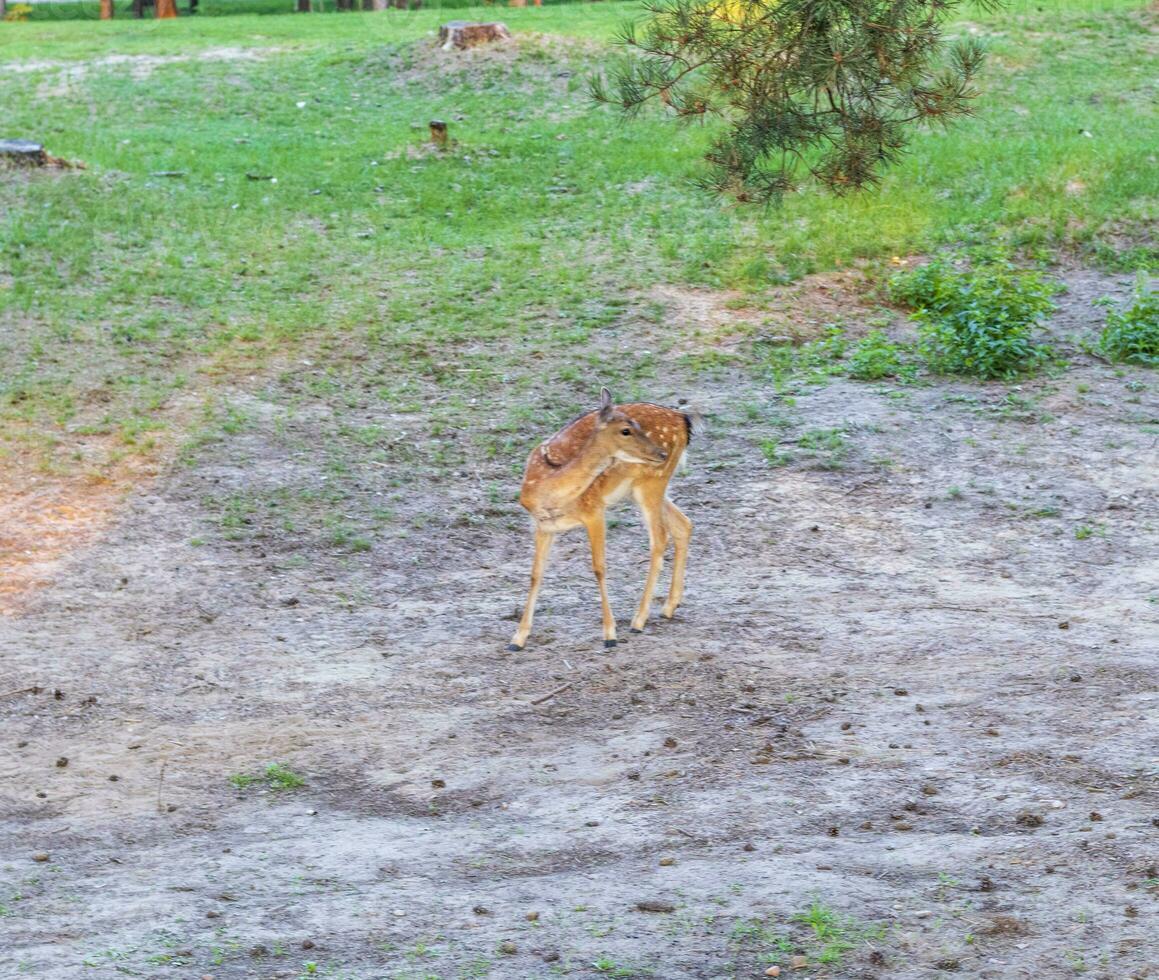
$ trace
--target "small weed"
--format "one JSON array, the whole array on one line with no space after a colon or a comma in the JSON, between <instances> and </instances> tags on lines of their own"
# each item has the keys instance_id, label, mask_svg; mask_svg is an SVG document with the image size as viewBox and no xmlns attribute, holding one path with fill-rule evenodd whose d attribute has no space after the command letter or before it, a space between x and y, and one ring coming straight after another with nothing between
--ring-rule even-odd
<instances>
[{"instance_id":1,"label":"small weed","mask_svg":"<svg viewBox=\"0 0 1159 980\"><path fill-rule=\"evenodd\" d=\"M907 370L902 358L902 348L895 344L880 330L873 330L864 337L853 350L848 360L847 369L850 377L859 380L879 380L889 377L897 377Z\"/></svg>"},{"instance_id":2,"label":"small weed","mask_svg":"<svg viewBox=\"0 0 1159 980\"><path fill-rule=\"evenodd\" d=\"M609 957L604 956L592 963L592 967L598 972L607 976L622 978L628 978L646 975L648 971L643 971L639 968L621 965Z\"/></svg>"},{"instance_id":3,"label":"small weed","mask_svg":"<svg viewBox=\"0 0 1159 980\"><path fill-rule=\"evenodd\" d=\"M244 789L259 783L265 783L271 790L280 791L299 788L306 785L305 778L279 763L270 763L262 774L235 774L230 776L228 781L238 789Z\"/></svg>"},{"instance_id":4,"label":"small weed","mask_svg":"<svg viewBox=\"0 0 1159 980\"><path fill-rule=\"evenodd\" d=\"M807 926L811 929L818 948L810 953L821 964L834 964L839 962L845 954L867 940L883 938L887 929L883 926L868 925L850 917L843 917L820 901L815 901L806 911L793 916L792 920Z\"/></svg>"},{"instance_id":5,"label":"small weed","mask_svg":"<svg viewBox=\"0 0 1159 980\"><path fill-rule=\"evenodd\" d=\"M845 432L840 428L808 430L798 438L798 446L810 453L820 468L833 470L842 468L849 448Z\"/></svg>"},{"instance_id":6,"label":"small weed","mask_svg":"<svg viewBox=\"0 0 1159 980\"><path fill-rule=\"evenodd\" d=\"M1121 309L1112 309L1108 312L1106 324L1099 338L1098 351L1112 361L1138 364L1149 367L1159 367L1159 292L1150 287L1146 277L1140 274L1130 303ZM1107 305L1110 300L1102 300Z\"/></svg>"},{"instance_id":7,"label":"small weed","mask_svg":"<svg viewBox=\"0 0 1159 980\"><path fill-rule=\"evenodd\" d=\"M769 439L761 442L760 447L761 451L769 465L773 467L779 467L787 465L792 461L792 457L789 453L781 451L779 442L774 439Z\"/></svg>"}]
</instances>

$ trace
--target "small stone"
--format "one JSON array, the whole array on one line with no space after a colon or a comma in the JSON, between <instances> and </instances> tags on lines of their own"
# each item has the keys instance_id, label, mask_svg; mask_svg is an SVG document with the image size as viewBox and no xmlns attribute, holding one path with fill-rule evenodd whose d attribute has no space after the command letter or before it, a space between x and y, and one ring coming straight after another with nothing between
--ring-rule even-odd
<instances>
[{"instance_id":1,"label":"small stone","mask_svg":"<svg viewBox=\"0 0 1159 980\"><path fill-rule=\"evenodd\" d=\"M664 747L671 749L677 747L678 743L676 739L671 737L667 737L664 742Z\"/></svg>"},{"instance_id":2,"label":"small stone","mask_svg":"<svg viewBox=\"0 0 1159 980\"><path fill-rule=\"evenodd\" d=\"M1044 825L1044 819L1041 815L1028 811L1021 811L1016 818L1016 822L1018 825L1032 828Z\"/></svg>"},{"instance_id":3,"label":"small stone","mask_svg":"<svg viewBox=\"0 0 1159 980\"><path fill-rule=\"evenodd\" d=\"M1069 676L1069 680L1073 683L1077 683L1082 681L1082 677L1081 674L1075 673Z\"/></svg>"},{"instance_id":4,"label":"small stone","mask_svg":"<svg viewBox=\"0 0 1159 980\"><path fill-rule=\"evenodd\" d=\"M472 908L475 915L487 915L491 914L491 909L481 905L477 905Z\"/></svg>"},{"instance_id":5,"label":"small stone","mask_svg":"<svg viewBox=\"0 0 1159 980\"><path fill-rule=\"evenodd\" d=\"M32 854L32 860L35 862L42 863L50 861L50 855L46 852L40 851Z\"/></svg>"},{"instance_id":6,"label":"small stone","mask_svg":"<svg viewBox=\"0 0 1159 980\"><path fill-rule=\"evenodd\" d=\"M1103 820L1103 816L1099 812L1095 811L1091 811L1089 815L1089 820L1092 822L1098 822Z\"/></svg>"},{"instance_id":7,"label":"small stone","mask_svg":"<svg viewBox=\"0 0 1159 980\"><path fill-rule=\"evenodd\" d=\"M210 910L206 912L206 918L217 918L221 916L221 913L215 910Z\"/></svg>"},{"instance_id":8,"label":"small stone","mask_svg":"<svg viewBox=\"0 0 1159 980\"><path fill-rule=\"evenodd\" d=\"M1070 628L1070 624L1069 621L1063 621L1058 624L1058 628L1061 630L1066 630Z\"/></svg>"},{"instance_id":9,"label":"small stone","mask_svg":"<svg viewBox=\"0 0 1159 980\"><path fill-rule=\"evenodd\" d=\"M637 769L627 770L626 778L630 780L637 781L640 779L641 773Z\"/></svg>"},{"instance_id":10,"label":"small stone","mask_svg":"<svg viewBox=\"0 0 1159 980\"><path fill-rule=\"evenodd\" d=\"M539 920L539 912L535 911L527 912L524 918L528 921L535 922Z\"/></svg>"},{"instance_id":11,"label":"small stone","mask_svg":"<svg viewBox=\"0 0 1159 980\"><path fill-rule=\"evenodd\" d=\"M790 967L793 969L802 969L808 966L808 960L807 956L801 955L794 955L790 961Z\"/></svg>"},{"instance_id":12,"label":"small stone","mask_svg":"<svg viewBox=\"0 0 1159 980\"><path fill-rule=\"evenodd\" d=\"M756 846L750 842L743 845L742 850L749 852L753 852L756 850Z\"/></svg>"},{"instance_id":13,"label":"small stone","mask_svg":"<svg viewBox=\"0 0 1159 980\"><path fill-rule=\"evenodd\" d=\"M893 693L897 696L907 696L909 692L904 688L896 688Z\"/></svg>"},{"instance_id":14,"label":"small stone","mask_svg":"<svg viewBox=\"0 0 1159 980\"><path fill-rule=\"evenodd\" d=\"M250 948L249 953L250 957L263 957L269 954L268 948L262 944L256 944Z\"/></svg>"},{"instance_id":15,"label":"small stone","mask_svg":"<svg viewBox=\"0 0 1159 980\"><path fill-rule=\"evenodd\" d=\"M898 831L908 831L913 829L911 823L905 821L901 821L894 825L894 829Z\"/></svg>"},{"instance_id":16,"label":"small stone","mask_svg":"<svg viewBox=\"0 0 1159 980\"><path fill-rule=\"evenodd\" d=\"M600 820L590 820L585 822L585 826L590 827L596 827L600 826Z\"/></svg>"},{"instance_id":17,"label":"small stone","mask_svg":"<svg viewBox=\"0 0 1159 980\"><path fill-rule=\"evenodd\" d=\"M308 950L314 948L315 944L312 940L308 939L302 941L301 948Z\"/></svg>"},{"instance_id":18,"label":"small stone","mask_svg":"<svg viewBox=\"0 0 1159 980\"><path fill-rule=\"evenodd\" d=\"M931 784L926 784L921 787L921 794L928 796L934 796L938 795L938 789Z\"/></svg>"},{"instance_id":19,"label":"small stone","mask_svg":"<svg viewBox=\"0 0 1159 980\"><path fill-rule=\"evenodd\" d=\"M61 757L56 760L55 766L59 768L64 768L68 766L69 762L68 757Z\"/></svg>"},{"instance_id":20,"label":"small stone","mask_svg":"<svg viewBox=\"0 0 1159 980\"><path fill-rule=\"evenodd\" d=\"M779 977L781 971L779 966L774 965L768 968L765 972L765 976L770 977Z\"/></svg>"},{"instance_id":21,"label":"small stone","mask_svg":"<svg viewBox=\"0 0 1159 980\"><path fill-rule=\"evenodd\" d=\"M928 918L932 913L928 910L919 910L914 913L914 917L920 919L924 918Z\"/></svg>"},{"instance_id":22,"label":"small stone","mask_svg":"<svg viewBox=\"0 0 1159 980\"><path fill-rule=\"evenodd\" d=\"M440 778L436 778L431 780L431 784L433 788L438 789L442 789L446 787L446 781Z\"/></svg>"},{"instance_id":23,"label":"small stone","mask_svg":"<svg viewBox=\"0 0 1159 980\"><path fill-rule=\"evenodd\" d=\"M551 950L543 953L542 958L544 962L555 962L560 959L560 955L557 951Z\"/></svg>"},{"instance_id":24,"label":"small stone","mask_svg":"<svg viewBox=\"0 0 1159 980\"><path fill-rule=\"evenodd\" d=\"M500 943L497 948L498 952L504 955L515 955L518 951L515 943L508 940Z\"/></svg>"},{"instance_id":25,"label":"small stone","mask_svg":"<svg viewBox=\"0 0 1159 980\"><path fill-rule=\"evenodd\" d=\"M676 862L676 858L669 856L661 857L658 862L660 866L673 866Z\"/></svg>"},{"instance_id":26,"label":"small stone","mask_svg":"<svg viewBox=\"0 0 1159 980\"><path fill-rule=\"evenodd\" d=\"M661 900L642 900L637 903L636 908L641 911L659 913L670 913L675 911L675 906L671 903Z\"/></svg>"}]
</instances>

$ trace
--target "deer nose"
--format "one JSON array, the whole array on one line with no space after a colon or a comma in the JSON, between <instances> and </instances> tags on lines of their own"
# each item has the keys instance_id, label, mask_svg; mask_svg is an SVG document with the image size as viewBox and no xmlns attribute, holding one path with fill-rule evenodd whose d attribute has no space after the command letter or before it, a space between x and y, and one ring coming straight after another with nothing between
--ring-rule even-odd
<instances>
[{"instance_id":1,"label":"deer nose","mask_svg":"<svg viewBox=\"0 0 1159 980\"><path fill-rule=\"evenodd\" d=\"M658 455L662 461L668 459L668 454L665 450L660 450Z\"/></svg>"}]
</instances>

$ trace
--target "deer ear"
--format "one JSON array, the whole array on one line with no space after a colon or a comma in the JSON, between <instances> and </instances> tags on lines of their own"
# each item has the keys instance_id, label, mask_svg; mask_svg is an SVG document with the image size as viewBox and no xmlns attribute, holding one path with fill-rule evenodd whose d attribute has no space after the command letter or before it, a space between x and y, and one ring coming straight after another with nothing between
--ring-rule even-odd
<instances>
[{"instance_id":1,"label":"deer ear","mask_svg":"<svg viewBox=\"0 0 1159 980\"><path fill-rule=\"evenodd\" d=\"M608 388L603 387L601 391L601 397L599 409L599 418L600 422L605 424L611 420L613 409L612 397Z\"/></svg>"}]
</instances>

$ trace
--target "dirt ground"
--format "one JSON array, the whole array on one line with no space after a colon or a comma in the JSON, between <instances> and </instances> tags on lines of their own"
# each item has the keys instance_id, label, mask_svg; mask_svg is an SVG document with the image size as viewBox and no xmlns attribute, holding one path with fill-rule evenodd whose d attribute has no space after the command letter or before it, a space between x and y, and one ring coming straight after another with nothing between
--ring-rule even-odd
<instances>
[{"instance_id":1,"label":"dirt ground","mask_svg":"<svg viewBox=\"0 0 1159 980\"><path fill-rule=\"evenodd\" d=\"M605 655L583 537L559 541L532 640L522 654L503 653L525 586L532 537L507 497L478 519L478 468L414 486L397 520L365 553L292 551L277 527L233 540L215 530L220 495L328 481L315 452L330 423L318 404L252 395L253 425L135 492L103 531L0 622L0 976L109 977L759 977L775 961L789 977L1159 977L1159 428L1156 375L1076 356L1070 370L1015 386L950 383L903 387L838 379L785 396L739 372L693 384L668 375L655 400L688 397L709 419L671 493L695 523L686 599L679 615ZM803 429L843 429L848 450L769 467L742 402L787 416L786 448ZM613 601L625 634L647 559L642 533L628 511L608 540ZM1052 329L1060 337L1091 333L1100 316L1090 299L1127 283L1076 273ZM299 789L229 783L276 761L305 777ZM370 403L350 408L347 422L407 425ZM351 483L349 509L372 508L384 484ZM509 482L512 461L478 464Z\"/></svg>"}]
</instances>

